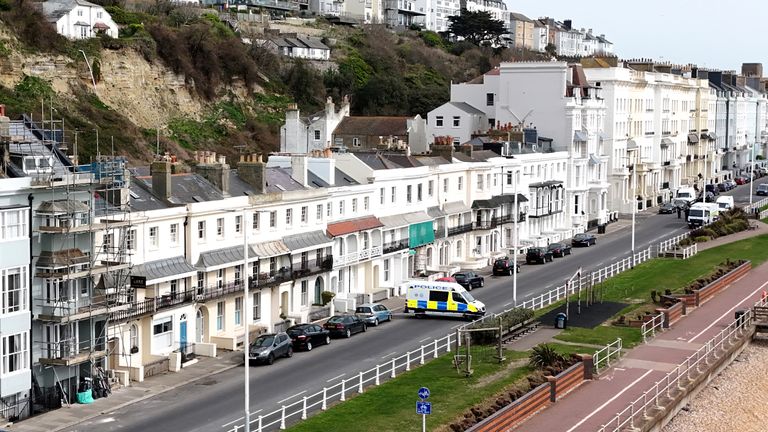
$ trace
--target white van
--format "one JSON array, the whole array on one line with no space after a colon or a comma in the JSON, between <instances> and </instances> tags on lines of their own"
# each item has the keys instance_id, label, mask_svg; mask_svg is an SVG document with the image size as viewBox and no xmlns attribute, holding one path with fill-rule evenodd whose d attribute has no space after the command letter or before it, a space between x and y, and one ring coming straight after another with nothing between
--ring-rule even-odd
<instances>
[{"instance_id":1,"label":"white van","mask_svg":"<svg viewBox=\"0 0 768 432\"><path fill-rule=\"evenodd\" d=\"M698 227L706 225L718 220L719 216L719 205L716 203L695 203L689 210L689 214L687 222L690 228Z\"/></svg>"},{"instance_id":2,"label":"white van","mask_svg":"<svg viewBox=\"0 0 768 432\"><path fill-rule=\"evenodd\" d=\"M417 316L424 316L428 314L471 318L483 316L485 312L485 305L476 299L458 283L450 282L410 281L406 283L407 287L406 301L404 313L413 313Z\"/></svg>"},{"instance_id":3,"label":"white van","mask_svg":"<svg viewBox=\"0 0 768 432\"><path fill-rule=\"evenodd\" d=\"M692 187L680 187L677 192L676 199L684 200L690 204L694 203L697 197L696 190Z\"/></svg>"},{"instance_id":4,"label":"white van","mask_svg":"<svg viewBox=\"0 0 768 432\"><path fill-rule=\"evenodd\" d=\"M716 202L718 205L720 211L722 212L730 210L735 207L734 206L734 200L733 196L721 196L717 198Z\"/></svg>"}]
</instances>

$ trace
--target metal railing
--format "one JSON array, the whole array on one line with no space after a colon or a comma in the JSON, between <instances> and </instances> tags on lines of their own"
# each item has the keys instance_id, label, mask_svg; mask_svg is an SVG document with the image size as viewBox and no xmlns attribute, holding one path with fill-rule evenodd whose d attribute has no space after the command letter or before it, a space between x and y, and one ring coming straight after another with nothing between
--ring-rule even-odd
<instances>
[{"instance_id":1,"label":"metal railing","mask_svg":"<svg viewBox=\"0 0 768 432\"><path fill-rule=\"evenodd\" d=\"M680 242L682 240L688 237L690 233L685 233L663 241L658 244L657 251L657 256L661 256L665 252L669 250L675 249Z\"/></svg>"},{"instance_id":2,"label":"metal railing","mask_svg":"<svg viewBox=\"0 0 768 432\"><path fill-rule=\"evenodd\" d=\"M658 313L649 321L643 323L641 327L641 331L644 343L647 343L649 333L651 338L655 336L657 331L662 333L663 329L664 315L663 313Z\"/></svg>"},{"instance_id":3,"label":"metal railing","mask_svg":"<svg viewBox=\"0 0 768 432\"><path fill-rule=\"evenodd\" d=\"M382 248L383 253L390 253L409 248L409 239L405 238L407 239L402 239L390 242L384 244Z\"/></svg>"},{"instance_id":4,"label":"metal railing","mask_svg":"<svg viewBox=\"0 0 768 432\"><path fill-rule=\"evenodd\" d=\"M622 343L622 339L617 337L617 340L594 353L593 357L595 372L599 374L601 366L604 362L605 367L610 367L612 360L617 360L621 357Z\"/></svg>"},{"instance_id":5,"label":"metal railing","mask_svg":"<svg viewBox=\"0 0 768 432\"><path fill-rule=\"evenodd\" d=\"M733 338L739 338L747 334L746 330L753 320L752 311L746 311L744 315L740 316L727 327L707 342L698 350L681 363L677 367L631 403L623 410L618 413L600 428L598 432L618 432L624 428L636 429L634 424L636 420L642 421L643 417L650 417L649 412L661 407L660 399L671 399L676 392L683 391L685 385L691 382L694 376L701 374L699 367L706 368L719 351L725 348L726 344L730 344Z\"/></svg>"},{"instance_id":6,"label":"metal railing","mask_svg":"<svg viewBox=\"0 0 768 432\"><path fill-rule=\"evenodd\" d=\"M745 212L749 215L755 213L755 209L758 209L764 206L768 205L768 198L764 198L756 202L753 202L753 204L744 206L743 208Z\"/></svg>"},{"instance_id":7,"label":"metal railing","mask_svg":"<svg viewBox=\"0 0 768 432\"><path fill-rule=\"evenodd\" d=\"M310 412L321 410L324 411L332 404L339 401L344 402L350 395L361 394L369 387L379 385L383 382L405 372L410 371L412 367L425 364L428 360L437 358L440 354L451 352L452 346L456 341L454 333L423 345L419 348L407 352L365 371L361 371L349 378L341 380L299 400L290 404L282 405L279 409L252 418L250 427L252 431L261 432L266 430L285 429L289 421L305 420ZM243 429L243 425L235 425L229 432L236 432Z\"/></svg>"},{"instance_id":8,"label":"metal railing","mask_svg":"<svg viewBox=\"0 0 768 432\"><path fill-rule=\"evenodd\" d=\"M452 236L461 234L466 233L472 231L473 227L474 226L470 223L471 224L466 224L448 228L448 236Z\"/></svg>"},{"instance_id":9,"label":"metal railing","mask_svg":"<svg viewBox=\"0 0 768 432\"><path fill-rule=\"evenodd\" d=\"M325 257L319 260L309 260L297 262L294 262L292 266L293 276L297 278L305 277L329 271L333 268L334 260L333 256L327 254Z\"/></svg>"}]
</instances>

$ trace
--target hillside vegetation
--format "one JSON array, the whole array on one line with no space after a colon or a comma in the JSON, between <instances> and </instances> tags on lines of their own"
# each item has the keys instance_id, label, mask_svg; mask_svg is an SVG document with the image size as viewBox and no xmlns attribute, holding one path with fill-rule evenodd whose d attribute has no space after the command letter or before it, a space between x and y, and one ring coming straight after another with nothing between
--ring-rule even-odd
<instances>
[{"instance_id":1,"label":"hillside vegetation","mask_svg":"<svg viewBox=\"0 0 768 432\"><path fill-rule=\"evenodd\" d=\"M257 40L260 29L244 28L241 34L236 33L212 11L160 2L133 12L111 3L104 5L120 27L119 38L100 37L82 41L70 41L58 35L29 1L19 0L13 4L0 2L0 37L0 64L4 69L0 97L14 118L22 113L40 113L42 104L55 108L54 118L63 120L69 141L77 129L80 160L85 162L96 153L96 132L101 144L98 151L128 155L135 163L150 160L156 147L157 128L161 128L161 149L188 159L190 150L207 149L234 156L238 153L276 150L285 108L295 102L306 115L322 108L326 97L350 96L353 115L423 115L449 99L450 82L464 82L485 72L502 60L537 57L529 53L480 47L467 42L449 43L436 33L421 31L393 32L383 26L366 26L358 29L333 27L319 20L311 26L323 33L323 41L332 47L332 66L322 71L309 62L281 57L257 44L244 44L241 37ZM48 76L29 66L29 58L40 58L71 70L71 75ZM116 85L116 71L123 71L128 78L120 77L129 87ZM163 85L170 77L178 77L179 88ZM154 87L147 87L147 70L153 73ZM87 56L96 85L92 85ZM131 86L140 76L141 84Z\"/></svg>"}]
</instances>

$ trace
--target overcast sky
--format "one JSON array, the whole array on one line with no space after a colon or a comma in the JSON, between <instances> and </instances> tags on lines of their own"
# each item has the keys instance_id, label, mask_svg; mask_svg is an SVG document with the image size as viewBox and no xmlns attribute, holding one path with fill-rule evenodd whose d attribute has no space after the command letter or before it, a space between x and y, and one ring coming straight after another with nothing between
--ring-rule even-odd
<instances>
[{"instance_id":1,"label":"overcast sky","mask_svg":"<svg viewBox=\"0 0 768 432\"><path fill-rule=\"evenodd\" d=\"M695 63L703 67L740 70L743 62L762 62L765 70L764 75L768 74L768 33L762 22L768 17L768 0L647 0L639 1L617 0L506 0L509 10L522 13L532 19L545 16L553 17L559 21L571 18L575 28L593 28L593 33L603 34L613 43L619 58L649 57L682 64Z\"/></svg>"}]
</instances>

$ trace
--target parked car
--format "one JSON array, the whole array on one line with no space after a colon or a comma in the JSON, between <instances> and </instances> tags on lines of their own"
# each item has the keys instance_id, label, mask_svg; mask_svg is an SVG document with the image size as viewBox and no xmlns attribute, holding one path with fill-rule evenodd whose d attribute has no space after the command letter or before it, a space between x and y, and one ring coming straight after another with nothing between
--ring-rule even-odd
<instances>
[{"instance_id":1,"label":"parked car","mask_svg":"<svg viewBox=\"0 0 768 432\"><path fill-rule=\"evenodd\" d=\"M730 190L727 184L725 183L718 183L717 185L718 189L720 192L724 192Z\"/></svg>"},{"instance_id":2,"label":"parked car","mask_svg":"<svg viewBox=\"0 0 768 432\"><path fill-rule=\"evenodd\" d=\"M572 251L571 246L564 243L552 243L548 245L548 251L551 252L553 257L563 257L567 255L570 255Z\"/></svg>"},{"instance_id":3,"label":"parked car","mask_svg":"<svg viewBox=\"0 0 768 432\"><path fill-rule=\"evenodd\" d=\"M310 352L315 346L331 344L329 331L316 324L300 324L291 327L286 330L286 332L289 336L291 338L294 349L302 349Z\"/></svg>"},{"instance_id":4,"label":"parked car","mask_svg":"<svg viewBox=\"0 0 768 432\"><path fill-rule=\"evenodd\" d=\"M249 349L249 365L252 363L262 363L271 365L277 357L292 357L293 353L291 338L285 332L275 333L263 334L250 344Z\"/></svg>"},{"instance_id":5,"label":"parked car","mask_svg":"<svg viewBox=\"0 0 768 432\"><path fill-rule=\"evenodd\" d=\"M391 311L384 305L376 303L368 303L357 306L355 314L362 318L368 326L369 325L378 326L380 322L387 321L391 321L392 317Z\"/></svg>"},{"instance_id":6,"label":"parked car","mask_svg":"<svg viewBox=\"0 0 768 432\"><path fill-rule=\"evenodd\" d=\"M741 176L734 178L736 185L743 185L749 182L749 178L747 177Z\"/></svg>"},{"instance_id":7,"label":"parked car","mask_svg":"<svg viewBox=\"0 0 768 432\"><path fill-rule=\"evenodd\" d=\"M662 204L659 208L658 213L661 214L669 214L676 213L677 211L678 206L671 202L669 202Z\"/></svg>"},{"instance_id":8,"label":"parked car","mask_svg":"<svg viewBox=\"0 0 768 432\"><path fill-rule=\"evenodd\" d=\"M711 193L716 196L719 195L719 190L716 184L708 184L704 187L706 191Z\"/></svg>"},{"instance_id":9,"label":"parked car","mask_svg":"<svg viewBox=\"0 0 768 432\"><path fill-rule=\"evenodd\" d=\"M768 184L763 183L763 184L758 185L756 192L757 195L768 195Z\"/></svg>"},{"instance_id":10,"label":"parked car","mask_svg":"<svg viewBox=\"0 0 768 432\"><path fill-rule=\"evenodd\" d=\"M580 246L584 246L588 247L596 244L596 236L592 234L586 233L575 234L570 244L574 247Z\"/></svg>"},{"instance_id":11,"label":"parked car","mask_svg":"<svg viewBox=\"0 0 768 432\"><path fill-rule=\"evenodd\" d=\"M504 257L495 260L494 263L492 272L494 276L499 275L512 275L515 271L513 267L513 260L508 257ZM517 262L516 267L516 272L519 273L520 271L520 266Z\"/></svg>"},{"instance_id":12,"label":"parked car","mask_svg":"<svg viewBox=\"0 0 768 432\"><path fill-rule=\"evenodd\" d=\"M532 247L527 250L526 257L526 264L539 263L545 264L544 263L553 261L552 252L546 248L538 247Z\"/></svg>"},{"instance_id":13,"label":"parked car","mask_svg":"<svg viewBox=\"0 0 768 432\"><path fill-rule=\"evenodd\" d=\"M363 319L355 315L334 315L324 324L324 328L328 330L331 336L342 336L348 338L354 334L360 332L365 332L367 329L367 325Z\"/></svg>"},{"instance_id":14,"label":"parked car","mask_svg":"<svg viewBox=\"0 0 768 432\"><path fill-rule=\"evenodd\" d=\"M727 187L727 190L731 190L735 188L737 186L735 182L732 180L726 180L724 182Z\"/></svg>"},{"instance_id":15,"label":"parked car","mask_svg":"<svg viewBox=\"0 0 768 432\"><path fill-rule=\"evenodd\" d=\"M686 210L686 209L690 208L690 202L689 202L685 200L680 200L676 199L672 201L672 204L677 208L675 209L680 208L682 212Z\"/></svg>"},{"instance_id":16,"label":"parked car","mask_svg":"<svg viewBox=\"0 0 768 432\"><path fill-rule=\"evenodd\" d=\"M469 291L476 287L484 287L484 277L477 274L477 273L469 271L452 274L452 276L456 281L456 282Z\"/></svg>"}]
</instances>

